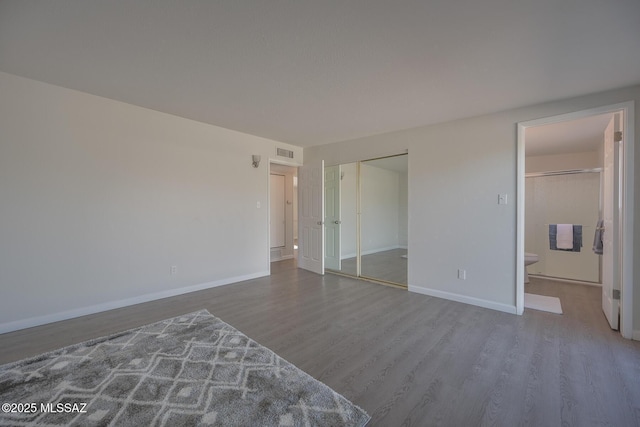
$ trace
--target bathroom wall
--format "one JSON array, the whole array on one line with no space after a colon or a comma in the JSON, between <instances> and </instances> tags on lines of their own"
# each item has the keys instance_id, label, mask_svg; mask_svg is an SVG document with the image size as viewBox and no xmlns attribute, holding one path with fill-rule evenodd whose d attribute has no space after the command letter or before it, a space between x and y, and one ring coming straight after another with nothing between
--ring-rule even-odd
<instances>
[{"instance_id":1,"label":"bathroom wall","mask_svg":"<svg viewBox=\"0 0 640 427\"><path fill-rule=\"evenodd\" d=\"M600 258L591 251L595 227L593 205L597 206L595 222L599 216L601 195L599 174L589 174L588 178L575 175L571 177L528 177L525 182L526 201L525 206L525 250L539 255L541 261L527 267L528 273L585 281L600 282ZM602 150L526 157L525 162L526 173L532 173L601 168L603 160ZM583 227L583 247L581 253L572 253L549 250L548 223L574 223L570 221L559 221L558 217L582 218L580 223ZM566 202L578 211L584 208L582 212L565 211ZM573 193L569 186L576 186L577 192Z\"/></svg>"},{"instance_id":2,"label":"bathroom wall","mask_svg":"<svg viewBox=\"0 0 640 427\"><path fill-rule=\"evenodd\" d=\"M600 281L599 266L599 256L592 252L592 243L599 212L600 186L600 173L581 173L575 174L527 177L525 181L525 251L538 254L540 261L527 267L529 274L538 274L553 277L592 282L596 283ZM583 235L583 245L579 253L550 249L549 240L549 224L567 223L582 225Z\"/></svg>"}]
</instances>

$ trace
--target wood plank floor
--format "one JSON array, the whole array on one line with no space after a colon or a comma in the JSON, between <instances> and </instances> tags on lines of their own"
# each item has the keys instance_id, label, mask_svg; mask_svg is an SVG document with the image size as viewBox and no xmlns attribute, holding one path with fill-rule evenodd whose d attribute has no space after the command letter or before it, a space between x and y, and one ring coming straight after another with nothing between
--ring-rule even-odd
<instances>
[{"instance_id":1,"label":"wood plank floor","mask_svg":"<svg viewBox=\"0 0 640 427\"><path fill-rule=\"evenodd\" d=\"M527 310L523 316L512 315L334 275L319 276L296 268L292 260L273 263L271 276L25 330L0 335L0 364L88 339L204 308L331 387L366 410L372 417L371 426L468 426L483 425L582 426L591 425L640 426L640 342L625 340L609 329L600 308L600 288L532 279L526 292L559 296L565 315Z\"/></svg>"}]
</instances>

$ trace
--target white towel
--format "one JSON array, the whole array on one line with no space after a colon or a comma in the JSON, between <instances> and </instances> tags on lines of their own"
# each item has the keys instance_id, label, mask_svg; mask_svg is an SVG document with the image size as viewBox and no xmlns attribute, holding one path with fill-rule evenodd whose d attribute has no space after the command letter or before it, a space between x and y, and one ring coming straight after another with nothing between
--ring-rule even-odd
<instances>
[{"instance_id":1,"label":"white towel","mask_svg":"<svg viewBox=\"0 0 640 427\"><path fill-rule=\"evenodd\" d=\"M573 224L557 224L557 249L573 249Z\"/></svg>"}]
</instances>

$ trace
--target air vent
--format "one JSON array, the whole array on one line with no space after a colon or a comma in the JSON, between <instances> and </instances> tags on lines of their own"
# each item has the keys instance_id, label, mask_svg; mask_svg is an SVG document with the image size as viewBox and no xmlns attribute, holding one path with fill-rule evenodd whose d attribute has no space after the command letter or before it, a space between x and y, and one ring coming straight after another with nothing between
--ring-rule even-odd
<instances>
[{"instance_id":1,"label":"air vent","mask_svg":"<svg viewBox=\"0 0 640 427\"><path fill-rule=\"evenodd\" d=\"M289 159L293 159L294 157L294 152L290 150L288 150L281 148L277 148L277 156L289 158Z\"/></svg>"}]
</instances>

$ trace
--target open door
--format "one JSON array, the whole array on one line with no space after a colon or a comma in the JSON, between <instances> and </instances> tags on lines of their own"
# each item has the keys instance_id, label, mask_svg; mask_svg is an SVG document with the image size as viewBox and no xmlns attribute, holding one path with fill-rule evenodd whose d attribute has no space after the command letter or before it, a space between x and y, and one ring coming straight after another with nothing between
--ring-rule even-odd
<instances>
[{"instance_id":1,"label":"open door","mask_svg":"<svg viewBox=\"0 0 640 427\"><path fill-rule=\"evenodd\" d=\"M603 185L604 192L603 203L603 217L604 223L602 265L602 306L606 317L612 329L619 330L620 290L619 260L620 256L617 237L620 224L618 220L619 211L620 178L620 141L617 137L621 128L620 119L621 113L616 113L605 130L604 139L604 162Z\"/></svg>"},{"instance_id":2,"label":"open door","mask_svg":"<svg viewBox=\"0 0 640 427\"><path fill-rule=\"evenodd\" d=\"M339 271L341 268L340 230L341 226L340 209L340 166L325 167L325 187L324 191L325 197L325 268Z\"/></svg>"},{"instance_id":3,"label":"open door","mask_svg":"<svg viewBox=\"0 0 640 427\"><path fill-rule=\"evenodd\" d=\"M299 179L298 183L299 199L299 236L298 267L320 274L324 274L324 197L324 161L320 160L303 166L299 168Z\"/></svg>"}]
</instances>

